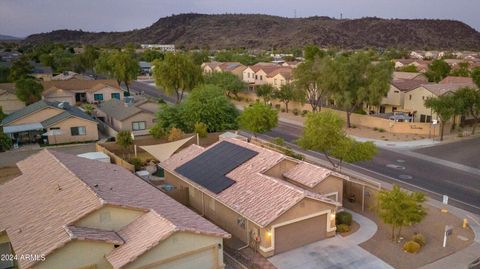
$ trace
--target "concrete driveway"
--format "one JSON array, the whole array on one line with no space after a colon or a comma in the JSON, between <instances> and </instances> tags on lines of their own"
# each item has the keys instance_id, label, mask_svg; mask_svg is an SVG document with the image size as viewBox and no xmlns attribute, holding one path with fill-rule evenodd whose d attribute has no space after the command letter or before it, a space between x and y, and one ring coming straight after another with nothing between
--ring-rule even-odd
<instances>
[{"instance_id":1,"label":"concrete driveway","mask_svg":"<svg viewBox=\"0 0 480 269\"><path fill-rule=\"evenodd\" d=\"M327 239L310 244L287 252L276 255L268 260L279 269L392 269L394 268L357 245L369 239L375 234L377 227L374 222L358 214L351 212L355 221L360 224L360 229L356 232L346 237L338 235L332 238Z\"/></svg>"}]
</instances>

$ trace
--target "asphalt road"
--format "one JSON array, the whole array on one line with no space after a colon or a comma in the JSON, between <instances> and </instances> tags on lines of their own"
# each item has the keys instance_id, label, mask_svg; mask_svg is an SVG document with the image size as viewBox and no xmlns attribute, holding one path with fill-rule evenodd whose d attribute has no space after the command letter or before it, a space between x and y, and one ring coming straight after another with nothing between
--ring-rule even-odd
<instances>
[{"instance_id":1,"label":"asphalt road","mask_svg":"<svg viewBox=\"0 0 480 269\"><path fill-rule=\"evenodd\" d=\"M416 152L438 158L453 162L459 163L476 168L480 169L480 137L475 138L452 143L445 144L431 147L424 148L414 151Z\"/></svg>"},{"instance_id":2,"label":"asphalt road","mask_svg":"<svg viewBox=\"0 0 480 269\"><path fill-rule=\"evenodd\" d=\"M154 81L133 81L129 87L131 91L138 93L142 93L150 97L158 99L162 99L167 102L171 103L175 103L176 102L176 98L165 94L160 90L154 86L147 84Z\"/></svg>"},{"instance_id":3,"label":"asphalt road","mask_svg":"<svg viewBox=\"0 0 480 269\"><path fill-rule=\"evenodd\" d=\"M419 190L427 193L433 198L440 200L444 194L450 197L449 203L456 206L480 215L480 175L466 172L457 169L444 166L422 159L406 155L399 152L379 148L378 154L372 160L353 164L345 164L344 167L389 183L402 185L400 186L413 190ZM302 134L302 127L282 122L280 122L278 127L264 135L264 138L282 137L287 141L293 143ZM325 160L323 154L311 151L303 151L305 153ZM294 148L302 151L297 147Z\"/></svg>"}]
</instances>

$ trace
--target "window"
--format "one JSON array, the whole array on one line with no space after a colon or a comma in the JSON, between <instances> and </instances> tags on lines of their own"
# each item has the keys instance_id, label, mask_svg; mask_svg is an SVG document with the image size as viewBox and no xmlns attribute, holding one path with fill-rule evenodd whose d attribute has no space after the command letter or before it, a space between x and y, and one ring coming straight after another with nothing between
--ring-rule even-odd
<instances>
[{"instance_id":1,"label":"window","mask_svg":"<svg viewBox=\"0 0 480 269\"><path fill-rule=\"evenodd\" d=\"M141 130L145 130L146 128L146 122L144 121L140 121L138 122L132 122L132 130L134 131Z\"/></svg>"},{"instance_id":2,"label":"window","mask_svg":"<svg viewBox=\"0 0 480 269\"><path fill-rule=\"evenodd\" d=\"M120 99L120 93L112 93L111 96L111 98Z\"/></svg>"},{"instance_id":3,"label":"window","mask_svg":"<svg viewBox=\"0 0 480 269\"><path fill-rule=\"evenodd\" d=\"M409 96L409 100L412 100L412 95L410 94Z\"/></svg>"},{"instance_id":4,"label":"window","mask_svg":"<svg viewBox=\"0 0 480 269\"><path fill-rule=\"evenodd\" d=\"M258 77L259 76L255 75L255 79L258 79Z\"/></svg>"},{"instance_id":5,"label":"window","mask_svg":"<svg viewBox=\"0 0 480 269\"><path fill-rule=\"evenodd\" d=\"M420 122L426 123L430 123L432 120L432 116L428 116L428 115L421 114L420 117Z\"/></svg>"},{"instance_id":6,"label":"window","mask_svg":"<svg viewBox=\"0 0 480 269\"><path fill-rule=\"evenodd\" d=\"M124 97L130 96L130 93L126 91L124 93Z\"/></svg>"},{"instance_id":7,"label":"window","mask_svg":"<svg viewBox=\"0 0 480 269\"><path fill-rule=\"evenodd\" d=\"M385 113L385 109L386 111L385 107L386 106L380 106L380 113Z\"/></svg>"},{"instance_id":8,"label":"window","mask_svg":"<svg viewBox=\"0 0 480 269\"><path fill-rule=\"evenodd\" d=\"M399 93L399 91L395 90L394 93Z\"/></svg>"},{"instance_id":9,"label":"window","mask_svg":"<svg viewBox=\"0 0 480 269\"><path fill-rule=\"evenodd\" d=\"M393 112L397 111L397 107L392 107L392 112Z\"/></svg>"},{"instance_id":10,"label":"window","mask_svg":"<svg viewBox=\"0 0 480 269\"><path fill-rule=\"evenodd\" d=\"M103 101L104 99L103 94L94 94L94 100L97 101Z\"/></svg>"},{"instance_id":11,"label":"window","mask_svg":"<svg viewBox=\"0 0 480 269\"><path fill-rule=\"evenodd\" d=\"M86 135L86 127L82 126L78 126L80 127L71 127L71 135L74 136Z\"/></svg>"},{"instance_id":12,"label":"window","mask_svg":"<svg viewBox=\"0 0 480 269\"><path fill-rule=\"evenodd\" d=\"M247 78L250 78L250 73L247 73Z\"/></svg>"},{"instance_id":13,"label":"window","mask_svg":"<svg viewBox=\"0 0 480 269\"><path fill-rule=\"evenodd\" d=\"M50 130L60 130L60 127L51 127Z\"/></svg>"},{"instance_id":14,"label":"window","mask_svg":"<svg viewBox=\"0 0 480 269\"><path fill-rule=\"evenodd\" d=\"M427 116L426 119L427 124L428 123L432 122L432 116Z\"/></svg>"},{"instance_id":15,"label":"window","mask_svg":"<svg viewBox=\"0 0 480 269\"><path fill-rule=\"evenodd\" d=\"M260 75L260 80L263 80L263 75Z\"/></svg>"}]
</instances>

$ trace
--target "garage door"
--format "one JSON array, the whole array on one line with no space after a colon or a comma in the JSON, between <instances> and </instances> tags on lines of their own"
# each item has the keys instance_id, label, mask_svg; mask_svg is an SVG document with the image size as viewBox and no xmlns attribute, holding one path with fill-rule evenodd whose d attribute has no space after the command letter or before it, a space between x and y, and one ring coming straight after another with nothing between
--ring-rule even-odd
<instances>
[{"instance_id":1,"label":"garage door","mask_svg":"<svg viewBox=\"0 0 480 269\"><path fill-rule=\"evenodd\" d=\"M207 249L207 250L197 253L183 257L162 265L149 267L145 267L143 268L156 269L184 269L188 268L203 269L211 269L218 268L215 263L214 254L213 249Z\"/></svg>"},{"instance_id":2,"label":"garage door","mask_svg":"<svg viewBox=\"0 0 480 269\"><path fill-rule=\"evenodd\" d=\"M275 228L274 232L275 254L283 252L311 243L318 241L325 238L326 234L327 214L322 215L318 216L297 222Z\"/></svg>"}]
</instances>

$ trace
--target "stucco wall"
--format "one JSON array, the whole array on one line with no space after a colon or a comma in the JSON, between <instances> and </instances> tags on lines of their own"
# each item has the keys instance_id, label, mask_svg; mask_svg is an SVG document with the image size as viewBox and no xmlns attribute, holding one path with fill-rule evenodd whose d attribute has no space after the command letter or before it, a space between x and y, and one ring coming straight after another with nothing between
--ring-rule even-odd
<instances>
[{"instance_id":1,"label":"stucco wall","mask_svg":"<svg viewBox=\"0 0 480 269\"><path fill-rule=\"evenodd\" d=\"M62 134L53 136L49 136L48 139L49 144L56 144L78 142L93 141L98 140L98 132L97 123L92 121L79 118L75 117L71 117L67 119L59 122L49 127L49 131L52 128L59 128ZM86 133L87 134L83 135L71 136L71 127L79 127L82 126L86 128Z\"/></svg>"},{"instance_id":2,"label":"stucco wall","mask_svg":"<svg viewBox=\"0 0 480 269\"><path fill-rule=\"evenodd\" d=\"M40 262L33 267L35 269L54 269L77 268L84 267L95 264L97 269L108 269L112 268L108 261L105 259L105 255L112 251L115 245L101 242L75 240L68 243L66 245L47 256L45 261Z\"/></svg>"},{"instance_id":3,"label":"stucco wall","mask_svg":"<svg viewBox=\"0 0 480 269\"><path fill-rule=\"evenodd\" d=\"M0 96L0 106L5 114L9 114L21 109L26 105L16 97L16 95L7 92L1 95Z\"/></svg>"},{"instance_id":4,"label":"stucco wall","mask_svg":"<svg viewBox=\"0 0 480 269\"><path fill-rule=\"evenodd\" d=\"M433 97L437 97L433 93L422 87L420 87L411 91L410 91L405 94L405 102L404 106L405 108L413 111L417 111L414 121L419 122L421 114L428 115L432 115L432 119L436 119L436 114L430 109L425 107L424 103L426 99Z\"/></svg>"},{"instance_id":5,"label":"stucco wall","mask_svg":"<svg viewBox=\"0 0 480 269\"><path fill-rule=\"evenodd\" d=\"M202 235L184 232L177 232L146 253L141 256L131 263L126 265L124 269L132 269L150 265L148 268L162 269L166 268L173 269L196 268L201 269L206 269L219 268L223 267L223 253L222 238Z\"/></svg>"},{"instance_id":6,"label":"stucco wall","mask_svg":"<svg viewBox=\"0 0 480 269\"><path fill-rule=\"evenodd\" d=\"M26 116L10 123L7 125L16 125L32 123L38 123L59 114L63 112L63 110L49 107L46 108Z\"/></svg>"},{"instance_id":7,"label":"stucco wall","mask_svg":"<svg viewBox=\"0 0 480 269\"><path fill-rule=\"evenodd\" d=\"M247 83L254 83L255 81L255 75L253 71L250 67L247 67L242 73L243 77L243 81ZM248 75L249 74L251 75Z\"/></svg>"},{"instance_id":8,"label":"stucco wall","mask_svg":"<svg viewBox=\"0 0 480 269\"><path fill-rule=\"evenodd\" d=\"M103 94L103 101L107 101L111 99L111 94L114 93L119 93L120 95L120 100L123 100L124 96L123 97L123 92L122 90L111 87L105 87L105 88L98 90L94 92L87 92L86 94L87 102L91 103L96 102L94 99L94 94Z\"/></svg>"},{"instance_id":9,"label":"stucco wall","mask_svg":"<svg viewBox=\"0 0 480 269\"><path fill-rule=\"evenodd\" d=\"M77 221L75 225L83 227L94 228L98 229L107 230L119 231L123 227L127 225L146 212L141 211L122 208L110 206L105 206Z\"/></svg>"},{"instance_id":10,"label":"stucco wall","mask_svg":"<svg viewBox=\"0 0 480 269\"><path fill-rule=\"evenodd\" d=\"M344 202L343 201L343 179L339 178L335 176L328 176L327 178L322 181L316 186L311 190L313 191L320 194L324 194L337 193L337 201L340 203Z\"/></svg>"},{"instance_id":11,"label":"stucco wall","mask_svg":"<svg viewBox=\"0 0 480 269\"><path fill-rule=\"evenodd\" d=\"M141 112L133 116L122 121L121 122L120 126L120 130L128 130L133 131L132 128L132 123L134 122L145 121L146 123L146 129L150 129L154 124L153 120L155 119L155 115L152 113L145 112Z\"/></svg>"}]
</instances>

